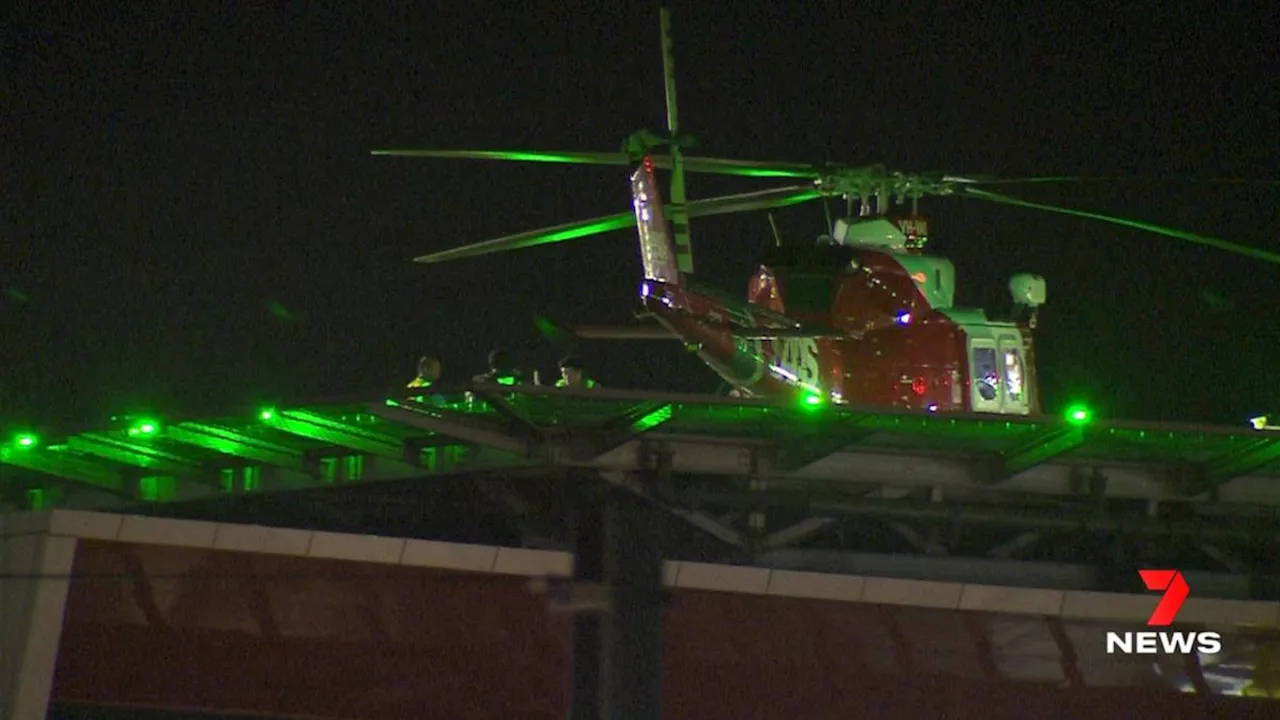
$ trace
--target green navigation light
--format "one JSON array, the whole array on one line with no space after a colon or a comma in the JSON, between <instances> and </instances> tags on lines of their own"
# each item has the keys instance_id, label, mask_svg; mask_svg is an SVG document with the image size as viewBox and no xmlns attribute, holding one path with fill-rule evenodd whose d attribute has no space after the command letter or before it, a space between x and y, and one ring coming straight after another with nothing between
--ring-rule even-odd
<instances>
[{"instance_id":1,"label":"green navigation light","mask_svg":"<svg viewBox=\"0 0 1280 720\"><path fill-rule=\"evenodd\" d=\"M801 402L803 408L810 409L815 409L824 405L824 399L821 395L814 393L809 393L802 396Z\"/></svg>"},{"instance_id":2,"label":"green navigation light","mask_svg":"<svg viewBox=\"0 0 1280 720\"><path fill-rule=\"evenodd\" d=\"M270 421L275 417L275 410L270 408L265 408L260 410L258 415L260 420L265 422Z\"/></svg>"},{"instance_id":3,"label":"green navigation light","mask_svg":"<svg viewBox=\"0 0 1280 720\"><path fill-rule=\"evenodd\" d=\"M159 430L159 422L149 419L139 419L132 424L127 430L127 434L132 437L147 436L154 436Z\"/></svg>"},{"instance_id":4,"label":"green navigation light","mask_svg":"<svg viewBox=\"0 0 1280 720\"><path fill-rule=\"evenodd\" d=\"M17 447L24 448L30 448L35 447L40 442L36 435L28 433L18 434L14 439L14 443Z\"/></svg>"},{"instance_id":5,"label":"green navigation light","mask_svg":"<svg viewBox=\"0 0 1280 720\"><path fill-rule=\"evenodd\" d=\"M1065 415L1066 421L1073 425L1080 426L1088 424L1092 419L1093 415L1091 410L1086 406L1082 404L1075 404L1067 408Z\"/></svg>"}]
</instances>

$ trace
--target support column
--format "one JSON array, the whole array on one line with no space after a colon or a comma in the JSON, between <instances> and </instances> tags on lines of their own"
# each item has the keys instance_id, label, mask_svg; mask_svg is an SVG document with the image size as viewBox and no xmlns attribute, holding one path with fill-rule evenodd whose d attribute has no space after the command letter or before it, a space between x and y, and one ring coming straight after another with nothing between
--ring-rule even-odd
<instances>
[{"instance_id":1,"label":"support column","mask_svg":"<svg viewBox=\"0 0 1280 720\"><path fill-rule=\"evenodd\" d=\"M630 720L661 720L664 595L662 581L663 551L660 532L661 522L655 511L645 500L610 489L607 507L607 532L606 573L613 595L612 611L609 615L605 641L608 666L608 698L611 718Z\"/></svg>"},{"instance_id":2,"label":"support column","mask_svg":"<svg viewBox=\"0 0 1280 720\"><path fill-rule=\"evenodd\" d=\"M570 480L570 514L571 544L574 555L574 583L605 583L605 517L601 483L591 476L572 476ZM578 612L573 615L571 720L602 720L608 717L603 704L605 683L603 656L603 618L599 612Z\"/></svg>"},{"instance_id":3,"label":"support column","mask_svg":"<svg viewBox=\"0 0 1280 720\"><path fill-rule=\"evenodd\" d=\"M70 578L77 540L73 538L52 536L41 532L0 536L0 716L12 720L44 720L48 709ZM38 517L34 513L1 517L8 532L18 532Z\"/></svg>"}]
</instances>

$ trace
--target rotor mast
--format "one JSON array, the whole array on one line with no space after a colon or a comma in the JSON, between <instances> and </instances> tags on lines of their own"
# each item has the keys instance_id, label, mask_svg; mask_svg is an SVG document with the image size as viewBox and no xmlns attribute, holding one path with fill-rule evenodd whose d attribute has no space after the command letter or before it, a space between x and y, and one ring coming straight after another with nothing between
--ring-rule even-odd
<instances>
[{"instance_id":1,"label":"rotor mast","mask_svg":"<svg viewBox=\"0 0 1280 720\"><path fill-rule=\"evenodd\" d=\"M670 202L667 206L668 218L672 224L679 271L685 273L693 273L693 259L686 203L683 154L680 146L674 53L669 10L664 6L660 10L661 37L663 56L667 118L671 164Z\"/></svg>"}]
</instances>

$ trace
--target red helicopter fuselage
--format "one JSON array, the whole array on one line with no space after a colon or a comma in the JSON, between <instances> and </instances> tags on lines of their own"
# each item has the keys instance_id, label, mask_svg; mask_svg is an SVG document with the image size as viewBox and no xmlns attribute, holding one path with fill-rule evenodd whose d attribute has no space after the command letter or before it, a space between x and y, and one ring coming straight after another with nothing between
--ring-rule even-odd
<instances>
[{"instance_id":1,"label":"red helicopter fuselage","mask_svg":"<svg viewBox=\"0 0 1280 720\"><path fill-rule=\"evenodd\" d=\"M948 260L913 253L834 243L798 248L779 248L770 254L750 281L745 302L696 285L676 270L674 250L651 166L646 164L631 177L646 279L640 290L644 311L697 352L702 360L741 394L937 412L971 412L1028 415L1040 413L1030 322L989 320L983 311L953 308L954 269Z\"/></svg>"}]
</instances>

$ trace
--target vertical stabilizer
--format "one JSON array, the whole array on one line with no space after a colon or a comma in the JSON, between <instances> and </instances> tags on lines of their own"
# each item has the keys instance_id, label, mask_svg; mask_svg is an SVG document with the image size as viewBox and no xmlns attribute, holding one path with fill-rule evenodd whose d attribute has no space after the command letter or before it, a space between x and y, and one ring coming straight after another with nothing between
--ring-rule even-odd
<instances>
[{"instance_id":1,"label":"vertical stabilizer","mask_svg":"<svg viewBox=\"0 0 1280 720\"><path fill-rule=\"evenodd\" d=\"M631 177L632 191L640 249L646 279L679 286L680 277L671 230L671 226L668 222L650 157L646 155L641 166L637 168Z\"/></svg>"},{"instance_id":2,"label":"vertical stabilizer","mask_svg":"<svg viewBox=\"0 0 1280 720\"><path fill-rule=\"evenodd\" d=\"M677 103L674 46L671 30L671 20L669 10L663 6L660 12L660 21L667 113L667 127L670 137L671 168L672 172L670 192L671 205L667 211L673 233L672 245L675 250L678 269L683 273L693 273L693 258L686 205L684 172Z\"/></svg>"}]
</instances>

